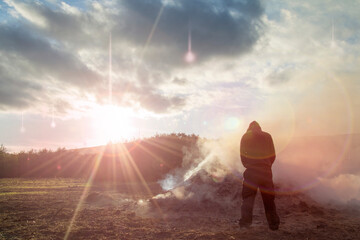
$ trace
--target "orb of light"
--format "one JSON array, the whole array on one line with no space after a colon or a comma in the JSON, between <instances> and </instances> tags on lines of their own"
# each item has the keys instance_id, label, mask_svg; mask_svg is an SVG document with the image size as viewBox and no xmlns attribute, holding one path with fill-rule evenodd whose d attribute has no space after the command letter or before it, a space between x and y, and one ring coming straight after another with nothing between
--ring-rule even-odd
<instances>
[{"instance_id":1,"label":"orb of light","mask_svg":"<svg viewBox=\"0 0 360 240\"><path fill-rule=\"evenodd\" d=\"M237 129L242 125L242 121L238 118L234 117L228 117L230 118L226 119L225 124L225 129L229 130L233 130Z\"/></svg>"},{"instance_id":2,"label":"orb of light","mask_svg":"<svg viewBox=\"0 0 360 240\"><path fill-rule=\"evenodd\" d=\"M51 123L51 127L54 128L56 127L56 124L53 120Z\"/></svg>"},{"instance_id":3,"label":"orb of light","mask_svg":"<svg viewBox=\"0 0 360 240\"><path fill-rule=\"evenodd\" d=\"M195 54L191 51L188 51L185 56L185 61L189 63L190 63L194 62L196 58Z\"/></svg>"},{"instance_id":4,"label":"orb of light","mask_svg":"<svg viewBox=\"0 0 360 240\"><path fill-rule=\"evenodd\" d=\"M112 105L107 105L105 106L101 106L95 109L93 114L93 118L94 130L98 140L103 142L110 141L119 141L122 139L128 139L134 135L134 129L131 124L130 117L130 113L126 110L122 108Z\"/></svg>"}]
</instances>

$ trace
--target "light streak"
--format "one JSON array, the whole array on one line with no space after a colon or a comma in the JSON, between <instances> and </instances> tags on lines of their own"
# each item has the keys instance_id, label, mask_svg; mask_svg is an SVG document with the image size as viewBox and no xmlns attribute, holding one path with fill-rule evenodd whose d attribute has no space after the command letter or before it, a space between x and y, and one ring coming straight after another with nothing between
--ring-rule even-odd
<instances>
[{"instance_id":1,"label":"light streak","mask_svg":"<svg viewBox=\"0 0 360 240\"><path fill-rule=\"evenodd\" d=\"M332 36L331 41L331 47L334 48L335 47L335 43L334 28L334 22L332 18L332 33L331 38Z\"/></svg>"},{"instance_id":2,"label":"light streak","mask_svg":"<svg viewBox=\"0 0 360 240\"><path fill-rule=\"evenodd\" d=\"M153 36L158 24L162 14L165 6L163 4L162 7L161 7L157 16L154 23L149 35L147 39L144 47L141 54L141 59L142 61L143 55L144 55L148 45L149 45L150 42Z\"/></svg>"},{"instance_id":3,"label":"light streak","mask_svg":"<svg viewBox=\"0 0 360 240\"><path fill-rule=\"evenodd\" d=\"M191 63L195 61L196 57L195 55L192 51L192 46L191 31L191 27L189 22L188 38L188 50L185 56L185 61L189 63Z\"/></svg>"},{"instance_id":4,"label":"light streak","mask_svg":"<svg viewBox=\"0 0 360 240\"><path fill-rule=\"evenodd\" d=\"M109 89L108 88L109 93L108 93L109 95L109 99L108 99L110 106L112 103L112 36L110 31L109 40L109 81L108 85Z\"/></svg>"},{"instance_id":5,"label":"light streak","mask_svg":"<svg viewBox=\"0 0 360 240\"><path fill-rule=\"evenodd\" d=\"M191 52L192 45L191 38L191 27L189 23L188 36L188 51Z\"/></svg>"},{"instance_id":6,"label":"light streak","mask_svg":"<svg viewBox=\"0 0 360 240\"><path fill-rule=\"evenodd\" d=\"M334 23L332 19L332 42L334 42Z\"/></svg>"},{"instance_id":7,"label":"light streak","mask_svg":"<svg viewBox=\"0 0 360 240\"><path fill-rule=\"evenodd\" d=\"M56 124L54 120L54 107L52 107L52 118L51 127L54 128L56 127Z\"/></svg>"},{"instance_id":8,"label":"light streak","mask_svg":"<svg viewBox=\"0 0 360 240\"><path fill-rule=\"evenodd\" d=\"M21 126L20 132L23 133L25 132L24 121L24 114L22 111L22 115Z\"/></svg>"},{"instance_id":9,"label":"light streak","mask_svg":"<svg viewBox=\"0 0 360 240\"><path fill-rule=\"evenodd\" d=\"M103 156L105 148L95 157L95 164L89 177L83 191L76 208L72 217L70 221L70 223L67 229L66 233L64 237L64 240L67 240L69 237L73 227L76 219L78 215L82 208L84 202L91 188L95 177L101 160Z\"/></svg>"}]
</instances>

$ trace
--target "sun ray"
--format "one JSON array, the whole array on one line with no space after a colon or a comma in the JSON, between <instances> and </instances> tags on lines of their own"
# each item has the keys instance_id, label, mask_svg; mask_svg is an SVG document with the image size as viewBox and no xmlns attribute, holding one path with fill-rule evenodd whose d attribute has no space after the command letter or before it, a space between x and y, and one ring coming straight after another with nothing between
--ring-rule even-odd
<instances>
[{"instance_id":1,"label":"sun ray","mask_svg":"<svg viewBox=\"0 0 360 240\"><path fill-rule=\"evenodd\" d=\"M22 111L21 118L21 125L20 132L23 133L25 132L24 121L24 114Z\"/></svg>"},{"instance_id":2,"label":"sun ray","mask_svg":"<svg viewBox=\"0 0 360 240\"><path fill-rule=\"evenodd\" d=\"M108 89L109 93L108 91L109 99L108 99L110 106L112 103L112 36L110 31L109 38L109 76Z\"/></svg>"},{"instance_id":3,"label":"sun ray","mask_svg":"<svg viewBox=\"0 0 360 240\"><path fill-rule=\"evenodd\" d=\"M56 125L54 117L54 105L52 108L52 120L50 125L53 129L54 127L55 129Z\"/></svg>"},{"instance_id":4,"label":"sun ray","mask_svg":"<svg viewBox=\"0 0 360 240\"><path fill-rule=\"evenodd\" d=\"M74 176L78 176L78 175L89 163L89 161L95 156L88 154L90 155L87 155L85 159L82 161L81 162L79 166L77 166L77 168L75 172L74 171Z\"/></svg>"},{"instance_id":5,"label":"sun ray","mask_svg":"<svg viewBox=\"0 0 360 240\"><path fill-rule=\"evenodd\" d=\"M72 217L69 225L67 229L66 233L64 237L64 240L66 240L68 239L75 221L78 214L81 209L83 203L88 193L91 188L94 178L96 174L101 160L104 152L104 148L96 157L95 164L91 173L86 184L82 194L80 198L76 208Z\"/></svg>"},{"instance_id":6,"label":"sun ray","mask_svg":"<svg viewBox=\"0 0 360 240\"><path fill-rule=\"evenodd\" d=\"M136 73L140 63L142 61L148 47L152 39L157 27L164 10L165 6L163 3L159 11L155 20L148 36L138 58L140 58L136 61L135 62L133 68L133 75L132 77L134 81L135 79L135 73ZM123 92L126 93L131 86L131 81L127 81L127 82L123 88ZM111 53L110 49L111 47L109 46L109 61L111 61ZM110 84L110 75L112 74L109 74L109 86ZM109 73L111 70L111 68L109 66ZM110 40L110 44L108 45L111 45L111 41ZM108 65L110 66L111 64Z\"/></svg>"},{"instance_id":7,"label":"sun ray","mask_svg":"<svg viewBox=\"0 0 360 240\"><path fill-rule=\"evenodd\" d=\"M116 186L117 176L117 159L118 155L117 148L116 149L112 143L111 145L111 150L112 156L111 154L112 170L112 180L113 186Z\"/></svg>"},{"instance_id":8,"label":"sun ray","mask_svg":"<svg viewBox=\"0 0 360 240\"><path fill-rule=\"evenodd\" d=\"M165 161L163 159L152 152L142 144L138 146L140 147L138 148L140 148L150 155L151 156L156 160L161 163L165 164Z\"/></svg>"},{"instance_id":9,"label":"sun ray","mask_svg":"<svg viewBox=\"0 0 360 240\"><path fill-rule=\"evenodd\" d=\"M127 150L121 143L120 145L132 167L135 171L137 175L140 179L141 182L150 196L152 197L150 198L154 197L154 195L148 185L138 168L129 152ZM154 204L158 210L161 216L164 216L162 211L155 198L153 202Z\"/></svg>"},{"instance_id":10,"label":"sun ray","mask_svg":"<svg viewBox=\"0 0 360 240\"><path fill-rule=\"evenodd\" d=\"M59 172L65 172L65 170L72 166L73 166L74 162L76 162L80 157L80 155L78 155L74 158L68 155L72 155L70 154L72 153L68 153L67 155L61 157L64 159L67 159L69 156L71 159L71 160L66 162L64 165L61 165L61 168ZM83 162L82 164L84 164Z\"/></svg>"},{"instance_id":11,"label":"sun ray","mask_svg":"<svg viewBox=\"0 0 360 240\"><path fill-rule=\"evenodd\" d=\"M142 60L148 46L151 41L155 31L158 25L160 19L162 15L165 5L163 4L160 9L153 25L148 37L144 46L141 53L140 60Z\"/></svg>"},{"instance_id":12,"label":"sun ray","mask_svg":"<svg viewBox=\"0 0 360 240\"><path fill-rule=\"evenodd\" d=\"M29 176L33 173L50 165L54 163L54 161L58 160L59 159L64 157L64 155L69 154L65 152L63 153L62 153L53 158L49 159L48 161L44 161L39 165L29 171L28 171L22 176L24 177Z\"/></svg>"},{"instance_id":13,"label":"sun ray","mask_svg":"<svg viewBox=\"0 0 360 240\"><path fill-rule=\"evenodd\" d=\"M163 142L161 142L157 140L150 140L146 142L165 151L177 156L182 157L182 152L178 150L175 146L174 148L171 143Z\"/></svg>"}]
</instances>

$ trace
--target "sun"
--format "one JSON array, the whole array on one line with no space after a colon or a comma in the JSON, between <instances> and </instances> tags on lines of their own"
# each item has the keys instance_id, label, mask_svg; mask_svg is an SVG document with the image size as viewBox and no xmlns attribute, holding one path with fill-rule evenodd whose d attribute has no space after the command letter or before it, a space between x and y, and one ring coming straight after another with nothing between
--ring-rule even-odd
<instances>
[{"instance_id":1,"label":"sun","mask_svg":"<svg viewBox=\"0 0 360 240\"><path fill-rule=\"evenodd\" d=\"M132 126L130 118L130 112L126 109L113 105L107 105L103 106L100 106L94 110L93 115L93 125L97 140L100 142L107 142L111 141L114 142L126 140L134 137L134 126Z\"/></svg>"}]
</instances>

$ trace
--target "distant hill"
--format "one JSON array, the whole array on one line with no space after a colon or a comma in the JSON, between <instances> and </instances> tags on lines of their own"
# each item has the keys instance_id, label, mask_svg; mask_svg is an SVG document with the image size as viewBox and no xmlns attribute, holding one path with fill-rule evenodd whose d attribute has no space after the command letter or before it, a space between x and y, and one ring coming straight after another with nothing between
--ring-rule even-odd
<instances>
[{"instance_id":1,"label":"distant hill","mask_svg":"<svg viewBox=\"0 0 360 240\"><path fill-rule=\"evenodd\" d=\"M56 151L45 150L21 152L17 154L0 151L0 177L48 177L61 177L88 178L96 168L95 180L100 181L132 182L149 181L156 181L161 179L174 168L181 168L185 149L191 149L193 153L197 148L198 135L174 134L161 135L125 143L116 143L96 147L66 150L61 148ZM291 173L290 169L292 164L295 172L299 170L295 164L300 162L302 166L310 168L323 170L330 167L335 167L331 174L347 173L356 174L360 173L360 161L356 161L360 155L360 133L351 135L321 136L314 136L294 138L282 151L278 152L275 171Z\"/></svg>"},{"instance_id":2,"label":"distant hill","mask_svg":"<svg viewBox=\"0 0 360 240\"><path fill-rule=\"evenodd\" d=\"M156 181L160 179L171 170L181 166L182 162L184 149L196 146L198 136L180 133L178 134L165 134L125 143L116 143L97 147L67 150L63 149L52 151L45 149L38 151L34 151L22 152L14 154L3 151L0 154L0 177L64 177L87 178L92 174L94 169L96 169L95 180L100 181L132 182L149 181Z\"/></svg>"},{"instance_id":3,"label":"distant hill","mask_svg":"<svg viewBox=\"0 0 360 240\"><path fill-rule=\"evenodd\" d=\"M79 149L75 150L82 155L87 155L91 154L99 156L101 158L95 178L96 181L106 180L106 181L110 180L118 182L137 182L144 181L148 182L153 181L157 181L161 179L171 170L181 167L185 149L189 149L195 146L198 139L198 137L194 135L176 134L171 134L169 135L161 135L150 138L124 143L109 144L105 146L99 147Z\"/></svg>"}]
</instances>

